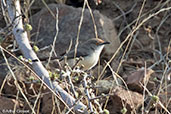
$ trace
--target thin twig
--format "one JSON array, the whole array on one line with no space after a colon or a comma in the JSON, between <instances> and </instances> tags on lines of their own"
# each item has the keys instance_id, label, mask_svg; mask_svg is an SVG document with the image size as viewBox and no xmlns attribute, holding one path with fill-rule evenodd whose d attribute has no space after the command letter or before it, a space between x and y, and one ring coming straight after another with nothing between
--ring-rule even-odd
<instances>
[{"instance_id":1,"label":"thin twig","mask_svg":"<svg viewBox=\"0 0 171 114\"><path fill-rule=\"evenodd\" d=\"M42 81L46 86L48 88L65 104L65 106L69 108L70 107L74 105L76 100L70 95L60 87L56 81L51 81L48 71L47 71L39 60L37 56L30 45L29 42L27 34L24 30L23 25L21 14L20 5L20 1L18 0L13 1L9 0L7 0L8 12L10 19L10 20L14 20L13 29L14 30L12 30L18 45L25 58L28 59L35 60L35 59L39 61L37 62L33 62L32 67L36 73L34 73L36 77ZM80 102L78 102L73 109L78 112L82 113L87 110L85 105ZM17 17L19 18L16 18ZM4 51L4 48L3 49Z\"/></svg>"},{"instance_id":2,"label":"thin twig","mask_svg":"<svg viewBox=\"0 0 171 114\"><path fill-rule=\"evenodd\" d=\"M84 4L82 9L80 21L78 28L77 36L76 40L75 49L74 60L75 60L77 52L77 48L79 43L79 37L81 28L83 21L85 8L87 1L88 0L84 0Z\"/></svg>"},{"instance_id":3,"label":"thin twig","mask_svg":"<svg viewBox=\"0 0 171 114\"><path fill-rule=\"evenodd\" d=\"M67 76L69 81L70 87L71 85L71 90L74 95L75 98L77 98L76 92L74 87L74 83L73 85L71 77L71 72L67 70L66 72L69 72L67 73L68 75Z\"/></svg>"},{"instance_id":4,"label":"thin twig","mask_svg":"<svg viewBox=\"0 0 171 114\"><path fill-rule=\"evenodd\" d=\"M91 113L94 112L93 109L93 107L91 101L90 95L88 90L87 79L88 76L90 76L85 73L84 75L83 82L84 91L87 97L89 106Z\"/></svg>"},{"instance_id":5,"label":"thin twig","mask_svg":"<svg viewBox=\"0 0 171 114\"><path fill-rule=\"evenodd\" d=\"M56 16L56 34L54 38L54 40L52 46L52 51L51 49L50 53L47 65L48 66L50 62L52 55L52 54L55 50L55 45L57 38L59 30L58 24L59 22L58 16L59 18L59 11L57 7L56 9L56 13L57 11Z\"/></svg>"},{"instance_id":6,"label":"thin twig","mask_svg":"<svg viewBox=\"0 0 171 114\"><path fill-rule=\"evenodd\" d=\"M117 54L123 46L129 39L132 35L133 34L147 21L153 17L157 15L162 12L166 11L171 10L171 7L167 7L167 8L160 9L160 10L150 15L139 23L135 29L132 29L134 30L130 33L128 35L125 39L120 45L119 47L108 62L108 64L110 64L114 58L115 58ZM107 65L105 65L100 75L98 76L101 77L103 73L104 73L106 68L107 68Z\"/></svg>"},{"instance_id":7,"label":"thin twig","mask_svg":"<svg viewBox=\"0 0 171 114\"><path fill-rule=\"evenodd\" d=\"M95 19L94 18L93 13L89 5L88 0L87 2L87 6L89 10L90 14L92 18L93 24L94 25L95 37L98 38L97 28L95 23Z\"/></svg>"},{"instance_id":8,"label":"thin twig","mask_svg":"<svg viewBox=\"0 0 171 114\"><path fill-rule=\"evenodd\" d=\"M32 112L32 113L36 114L31 105L29 101L28 100L28 99L23 92L23 91L19 84L18 85L18 81L15 75L10 66L6 57L2 48L0 46L2 54L4 58L8 68L11 74L15 81L14 83L19 90L22 95L26 101L29 107L31 108Z\"/></svg>"}]
</instances>

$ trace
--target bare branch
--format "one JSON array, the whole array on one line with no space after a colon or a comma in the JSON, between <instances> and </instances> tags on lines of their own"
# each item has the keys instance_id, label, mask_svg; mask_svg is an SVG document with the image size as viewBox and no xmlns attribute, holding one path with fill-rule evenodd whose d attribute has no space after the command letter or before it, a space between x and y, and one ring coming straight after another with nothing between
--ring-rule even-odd
<instances>
[{"instance_id":1,"label":"bare branch","mask_svg":"<svg viewBox=\"0 0 171 114\"><path fill-rule=\"evenodd\" d=\"M53 81L53 83L50 79L49 74L48 72L41 63L38 58L34 51L33 51L31 46L30 46L27 34L23 27L21 11L20 6L19 0L13 0L15 1L10 0L6 0L8 11L9 16L13 27L12 31L14 35L18 45L19 45L19 48L26 59L37 60L39 61L37 62L33 62L32 67L33 71L37 74L37 76L58 98L69 108L74 106L73 110L80 113L87 113L87 110L85 105L80 102L76 102L76 100L59 86L57 82Z\"/></svg>"}]
</instances>

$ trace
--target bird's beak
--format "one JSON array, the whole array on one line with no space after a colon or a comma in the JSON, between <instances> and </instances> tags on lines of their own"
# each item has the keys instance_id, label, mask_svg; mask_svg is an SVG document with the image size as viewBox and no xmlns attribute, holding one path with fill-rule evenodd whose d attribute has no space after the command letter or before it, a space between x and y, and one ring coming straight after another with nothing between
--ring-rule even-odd
<instances>
[{"instance_id":1,"label":"bird's beak","mask_svg":"<svg viewBox=\"0 0 171 114\"><path fill-rule=\"evenodd\" d=\"M108 41L101 43L101 45L111 44L109 43L111 42L106 42Z\"/></svg>"}]
</instances>

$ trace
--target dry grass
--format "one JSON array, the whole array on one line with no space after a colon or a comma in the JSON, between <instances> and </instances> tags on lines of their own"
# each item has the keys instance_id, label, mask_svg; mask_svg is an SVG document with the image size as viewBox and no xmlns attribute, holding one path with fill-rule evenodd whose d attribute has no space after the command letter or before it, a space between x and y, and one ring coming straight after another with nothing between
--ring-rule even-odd
<instances>
[{"instance_id":1,"label":"dry grass","mask_svg":"<svg viewBox=\"0 0 171 114\"><path fill-rule=\"evenodd\" d=\"M159 69L162 78L158 80L158 84L156 84L157 88L155 91L149 91L146 86L147 86L147 82L143 85L144 89L143 95L144 101L142 104L142 111L138 111L137 109L133 108L132 113L139 114L146 114L150 113L152 108L155 108L154 114L158 114L160 110L164 114L170 113L171 99L170 94L171 90L171 86L169 78L171 74L170 60L171 46L171 39L168 38L168 44L166 53L164 53L159 37L159 33L160 29L165 22L169 18L170 14L171 7L167 6L170 1L168 0L157 6L149 12L143 13L144 7L146 0L144 0L138 14L138 17L129 24L128 23L126 27L119 31L119 36L124 32L126 28L129 28L130 32L124 39L121 43L119 48L117 50L113 55L109 61L107 61L97 80L100 80L108 67L111 70L113 78L111 79L117 82L118 77L124 82L123 86L128 90L129 90L125 81L122 77L118 72L124 61L130 59L129 56L132 51L132 47L135 42L137 33L141 27L143 27L145 23L149 23L150 19L154 18L160 14L165 14L160 23L155 34L156 38L152 40L157 40L157 44L159 49L155 51L159 54L160 58L158 59L154 58L154 63L149 66L145 64L144 69L153 69L157 73L157 69ZM79 101L82 101L90 110L90 112L103 112L103 110L107 108L108 102L110 98L111 90L106 97L105 102L101 103L95 90L91 88L92 84L96 82L85 72L80 70L75 70L75 68L70 68L66 63L66 69L62 69L63 71L62 75L60 69L52 73L53 79L58 81L60 85L64 88ZM38 114L40 113L41 102L41 98L45 95L49 93L49 91L43 92L43 84L39 82L33 83L29 85L35 84L42 85L38 88L32 88L36 92L33 94L28 94L27 90L28 88L24 92L24 87L20 83L21 81L16 78L17 77L11 67L5 54L1 46L1 51L12 77L13 77L15 86L18 94L14 95L16 100L20 100L20 96L25 101L33 113ZM68 109L68 107L61 105L58 98L52 94L52 114L57 113L62 113L60 114L67 113L74 113L72 109ZM94 23L94 18L91 9L89 5L85 0L82 11L82 14L79 26L78 28L77 41L75 49L77 49L79 37L79 32L81 28L83 18L83 14L86 6L87 6L91 14L93 22ZM121 56L117 71L114 71L110 65L111 62L122 49L125 49ZM26 22L29 22L29 16L30 4L28 1L23 8L23 13L26 17ZM58 14L54 14L49 10L56 18L56 30L57 30L52 47L51 56L53 52L54 54L55 43L58 33ZM28 65L18 59L14 55L12 56L16 58L18 62L22 63L22 65L27 66L26 68L29 72L33 72ZM0 93L2 96L6 96L2 91L4 88L4 83L1 86ZM126 12L122 11L121 16L125 17L125 21L126 21ZM151 98L145 107L145 102L148 97ZM96 36L99 36L96 29L96 25L94 24L95 32ZM153 99L154 95L158 100L154 103ZM30 100L30 96L34 97L34 101ZM55 78L61 78L58 76L63 76L61 80ZM144 59L144 63L146 63L146 59ZM16 110L16 106L14 106L14 110ZM126 104L123 103L124 108ZM4 81L7 82L5 77ZM85 78L79 78L83 76ZM26 82L22 82L25 85ZM81 83L78 81L82 80ZM163 67L158 67L161 65ZM45 4L45 0L43 3ZM21 94L22 96L18 95ZM118 5L119 10L120 9ZM50 63L50 57L49 60ZM130 97L132 96L127 96Z\"/></svg>"}]
</instances>

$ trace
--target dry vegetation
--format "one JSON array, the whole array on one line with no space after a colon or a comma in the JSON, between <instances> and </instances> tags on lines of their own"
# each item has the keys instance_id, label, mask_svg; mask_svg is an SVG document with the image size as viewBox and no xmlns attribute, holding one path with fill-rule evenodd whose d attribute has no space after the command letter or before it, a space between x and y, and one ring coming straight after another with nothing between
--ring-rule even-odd
<instances>
[{"instance_id":1,"label":"dry vegetation","mask_svg":"<svg viewBox=\"0 0 171 114\"><path fill-rule=\"evenodd\" d=\"M149 1L143 0L134 1L130 0L107 0L97 5L91 3L86 5L89 10L98 10L114 22L121 42L120 46L114 54L104 64L98 73L93 73L93 76L89 76L91 73L76 69L76 67L70 68L66 63L62 70L56 68L50 67L49 62L43 62L44 66L48 69L51 80L59 82L57 83L77 100L85 104L88 108L89 112L118 114L127 114L131 113L140 114L167 114L171 113L171 0L153 0ZM14 36L11 31L12 24L9 22L9 18L6 9L0 8L0 41L1 45L0 58L0 80L0 112L5 114L10 112L12 113L20 113L16 111L21 111L22 113L51 114L75 113L72 109L67 107L65 103L51 91L38 79L30 68L31 66L29 60L18 58L21 53L18 49ZM31 27L29 24L29 18L36 13L39 12L42 7L48 7L44 0L39 4L35 1L23 0L21 3L23 17L23 21L27 30L28 38L31 40L33 33L30 32ZM39 51L33 41L30 41L35 50ZM72 4L61 0L56 3L61 3ZM83 6L83 2L79 2L79 5ZM93 71L99 69L98 65ZM116 64L114 70L112 64ZM47 1L50 3L54 1ZM96 1L100 3L100 0ZM118 61L113 63L112 61Z\"/></svg>"}]
</instances>

